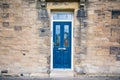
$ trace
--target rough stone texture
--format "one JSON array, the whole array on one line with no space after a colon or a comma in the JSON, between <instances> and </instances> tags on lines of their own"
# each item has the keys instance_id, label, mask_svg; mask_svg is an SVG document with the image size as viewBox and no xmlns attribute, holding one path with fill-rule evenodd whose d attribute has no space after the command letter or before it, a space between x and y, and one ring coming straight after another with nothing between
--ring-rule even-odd
<instances>
[{"instance_id":1,"label":"rough stone texture","mask_svg":"<svg viewBox=\"0 0 120 80\"><path fill-rule=\"evenodd\" d=\"M107 75L116 73L120 74L119 70L120 65L119 64L120 62L115 60L117 59L120 60L115 56L119 54L119 49L113 50L114 49L110 50L112 49L110 48L117 47L119 48L120 44L119 41L120 37L119 34L120 24L119 26L120 19L112 19L112 10L120 10L119 4L119 0L114 1L102 0L89 0L89 4L87 9L88 11L88 19L86 20L87 24L86 32L87 36L87 51L85 55L85 59L83 59L80 61L76 61L79 62L80 62L77 66L79 66L79 68L77 67L78 71L76 72L79 74L82 72L80 71L83 66L85 71L81 71L84 72L86 72L86 74L97 74L95 73L105 74ZM112 52L111 54L109 53ZM77 59L79 60L81 59ZM79 73L78 72L79 71Z\"/></svg>"},{"instance_id":2,"label":"rough stone texture","mask_svg":"<svg viewBox=\"0 0 120 80\"><path fill-rule=\"evenodd\" d=\"M106 76L109 75L113 76L116 75L120 76L120 64L119 60L120 50L118 49L111 49L114 48L119 48L120 46L120 16L117 16L117 19L112 18L112 10L120 10L120 1L118 0L89 0L89 2L87 8L87 18L85 19L81 22L76 18L77 11L79 7L78 2L51 2L47 3L47 7L48 17L46 18L39 18L38 13L40 10L36 8L37 0L0 0L0 71L2 76L6 75L9 76L9 75L16 76L33 76L46 77L50 77L50 72L51 72L50 68L51 64L50 60L51 56L51 30L50 32L51 26L50 22L51 20L50 18L51 14L51 10L70 11L74 11L74 26L73 24L74 32L73 40L74 44L73 46L74 48L73 53L74 57L73 62L74 71L73 72L75 77L80 77L82 73L82 75L101 75L101 74ZM7 73L2 73L3 71L7 71Z\"/></svg>"},{"instance_id":3,"label":"rough stone texture","mask_svg":"<svg viewBox=\"0 0 120 80\"><path fill-rule=\"evenodd\" d=\"M9 71L5 74L6 73L1 73L1 75L9 75L28 76L38 76L38 75L42 77L43 76L48 77L49 69L48 58L50 54L50 44L47 42L51 40L50 39L49 35L46 35L43 37L40 36L40 28L44 27L46 24L36 18L38 18L38 12L36 8L36 1L34 0L0 0L0 4L2 4L0 8L0 14L5 14L2 16L0 16L0 72L4 70L8 70ZM9 18L8 16L9 13ZM42 25L45 24L44 26ZM3 4L4 2L4 6ZM48 25L47 27L49 27ZM8 5L10 6L7 6ZM49 31L50 33L50 30Z\"/></svg>"}]
</instances>

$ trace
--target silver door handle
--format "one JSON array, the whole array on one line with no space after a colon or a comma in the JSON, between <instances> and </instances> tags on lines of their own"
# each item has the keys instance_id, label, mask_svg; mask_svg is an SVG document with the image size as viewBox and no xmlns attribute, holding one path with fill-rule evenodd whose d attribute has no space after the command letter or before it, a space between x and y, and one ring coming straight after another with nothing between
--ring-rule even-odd
<instances>
[{"instance_id":1,"label":"silver door handle","mask_svg":"<svg viewBox=\"0 0 120 80\"><path fill-rule=\"evenodd\" d=\"M66 48L58 48L58 50L66 50Z\"/></svg>"}]
</instances>

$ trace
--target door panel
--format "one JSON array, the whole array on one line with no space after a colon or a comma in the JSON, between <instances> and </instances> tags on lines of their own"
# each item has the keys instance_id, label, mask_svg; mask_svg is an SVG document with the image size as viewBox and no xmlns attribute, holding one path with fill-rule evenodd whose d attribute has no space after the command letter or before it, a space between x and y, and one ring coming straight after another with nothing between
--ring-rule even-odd
<instances>
[{"instance_id":1,"label":"door panel","mask_svg":"<svg viewBox=\"0 0 120 80\"><path fill-rule=\"evenodd\" d=\"M72 32L71 27L71 22L53 22L53 44L54 42L53 47L53 68L71 68L71 30Z\"/></svg>"}]
</instances>

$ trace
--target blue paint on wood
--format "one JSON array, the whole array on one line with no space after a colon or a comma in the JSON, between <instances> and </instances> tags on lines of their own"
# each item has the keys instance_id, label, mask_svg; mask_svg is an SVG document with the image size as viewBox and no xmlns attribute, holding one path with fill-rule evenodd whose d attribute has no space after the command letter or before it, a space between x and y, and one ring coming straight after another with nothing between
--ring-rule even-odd
<instances>
[{"instance_id":1,"label":"blue paint on wood","mask_svg":"<svg viewBox=\"0 0 120 80\"><path fill-rule=\"evenodd\" d=\"M71 68L71 38L72 26L71 22L53 22L53 44L54 42L53 47L53 68L56 68L67 69ZM65 25L68 25L69 26L68 31L69 31L67 35L68 35L67 38L68 42L66 47L65 42L65 38L64 40L65 36ZM56 30L56 26L60 26L60 32L59 32L59 28L57 29ZM57 33L60 33L59 36L59 37L55 35L59 34ZM60 39L61 40L56 40L56 39Z\"/></svg>"}]
</instances>

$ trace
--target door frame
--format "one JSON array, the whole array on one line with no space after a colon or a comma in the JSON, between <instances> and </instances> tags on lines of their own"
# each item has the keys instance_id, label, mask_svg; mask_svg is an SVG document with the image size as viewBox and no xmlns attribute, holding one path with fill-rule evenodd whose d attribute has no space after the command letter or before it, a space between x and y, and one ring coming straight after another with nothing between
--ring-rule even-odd
<instances>
[{"instance_id":1,"label":"door frame","mask_svg":"<svg viewBox=\"0 0 120 80\"><path fill-rule=\"evenodd\" d=\"M54 21L58 22L56 21L63 22L71 22L71 26L72 30L71 33L71 48L72 46L71 51L71 68L69 69L63 69L66 70L73 70L73 16L74 12L70 11L71 12L62 11L59 11L55 12L51 12L51 65L50 63L51 70L55 70L56 68L53 68L53 23ZM53 14L55 14L56 13L65 13L72 14L72 20L53 20ZM60 68L60 69L58 67L57 70L62 70L64 70Z\"/></svg>"}]
</instances>

